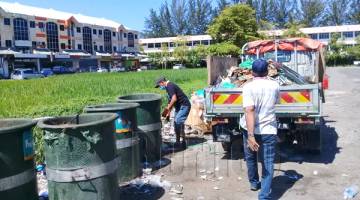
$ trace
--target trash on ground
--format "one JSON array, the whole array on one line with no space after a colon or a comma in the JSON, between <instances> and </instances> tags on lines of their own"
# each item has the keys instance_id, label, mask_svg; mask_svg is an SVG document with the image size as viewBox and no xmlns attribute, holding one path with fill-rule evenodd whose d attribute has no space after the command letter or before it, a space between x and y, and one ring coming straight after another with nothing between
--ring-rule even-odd
<instances>
[{"instance_id":1,"label":"trash on ground","mask_svg":"<svg viewBox=\"0 0 360 200\"><path fill-rule=\"evenodd\" d=\"M344 199L352 199L357 195L359 191L359 187L357 185L353 185L349 187L347 187L344 191Z\"/></svg>"},{"instance_id":2,"label":"trash on ground","mask_svg":"<svg viewBox=\"0 0 360 200\"><path fill-rule=\"evenodd\" d=\"M201 175L200 178L204 180L208 179L207 178L207 175Z\"/></svg>"},{"instance_id":3,"label":"trash on ground","mask_svg":"<svg viewBox=\"0 0 360 200\"><path fill-rule=\"evenodd\" d=\"M151 175L152 169L153 168L146 168L144 169L143 170L143 174L147 175Z\"/></svg>"},{"instance_id":4,"label":"trash on ground","mask_svg":"<svg viewBox=\"0 0 360 200\"><path fill-rule=\"evenodd\" d=\"M242 177L238 177L239 182L241 179L242 181Z\"/></svg>"},{"instance_id":5,"label":"trash on ground","mask_svg":"<svg viewBox=\"0 0 360 200\"><path fill-rule=\"evenodd\" d=\"M224 178L221 176L217 178L219 179L217 180L222 180Z\"/></svg>"},{"instance_id":6,"label":"trash on ground","mask_svg":"<svg viewBox=\"0 0 360 200\"><path fill-rule=\"evenodd\" d=\"M219 171L219 167L217 167L213 170L215 171Z\"/></svg>"},{"instance_id":7,"label":"trash on ground","mask_svg":"<svg viewBox=\"0 0 360 200\"><path fill-rule=\"evenodd\" d=\"M314 176L318 175L318 171L316 170L314 170L313 173L313 175L316 175Z\"/></svg>"},{"instance_id":8,"label":"trash on ground","mask_svg":"<svg viewBox=\"0 0 360 200\"><path fill-rule=\"evenodd\" d=\"M205 173L207 171L204 169L199 170L200 173Z\"/></svg>"},{"instance_id":9,"label":"trash on ground","mask_svg":"<svg viewBox=\"0 0 360 200\"><path fill-rule=\"evenodd\" d=\"M212 189L216 190L220 190L220 188L216 186Z\"/></svg>"},{"instance_id":10,"label":"trash on ground","mask_svg":"<svg viewBox=\"0 0 360 200\"><path fill-rule=\"evenodd\" d=\"M176 185L171 188L170 192L174 194L179 194L177 195L183 194L183 185L179 184L180 185Z\"/></svg>"}]
</instances>

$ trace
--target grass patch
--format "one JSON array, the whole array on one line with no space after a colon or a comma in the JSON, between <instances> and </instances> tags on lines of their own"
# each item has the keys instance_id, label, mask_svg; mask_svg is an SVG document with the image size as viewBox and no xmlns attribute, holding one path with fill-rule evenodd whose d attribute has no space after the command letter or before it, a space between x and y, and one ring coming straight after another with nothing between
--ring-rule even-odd
<instances>
[{"instance_id":1,"label":"grass patch","mask_svg":"<svg viewBox=\"0 0 360 200\"><path fill-rule=\"evenodd\" d=\"M124 73L89 73L55 76L43 79L25 80L10 80L0 81L0 93L1 97L0 106L0 117L4 118L11 117L21 118L24 117L33 118L49 116L71 115L81 112L85 106L93 104L116 102L116 97L127 94L147 92L163 94L163 104L166 104L165 92L158 89L154 88L155 79L163 75L180 86L189 97L193 91L206 87L207 71L203 69L169 70L162 70ZM35 140L37 159L38 163L43 161L42 140L42 133L37 129L35 129Z\"/></svg>"}]
</instances>

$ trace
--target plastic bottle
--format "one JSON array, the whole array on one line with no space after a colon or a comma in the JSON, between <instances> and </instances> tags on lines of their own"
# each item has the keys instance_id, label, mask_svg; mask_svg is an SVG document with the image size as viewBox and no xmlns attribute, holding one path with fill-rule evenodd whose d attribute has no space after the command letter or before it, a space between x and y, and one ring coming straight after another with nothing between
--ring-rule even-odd
<instances>
[{"instance_id":1,"label":"plastic bottle","mask_svg":"<svg viewBox=\"0 0 360 200\"><path fill-rule=\"evenodd\" d=\"M359 187L355 185L353 185L351 186L346 188L344 192L344 199L351 199L355 197L357 195L359 191Z\"/></svg>"}]
</instances>

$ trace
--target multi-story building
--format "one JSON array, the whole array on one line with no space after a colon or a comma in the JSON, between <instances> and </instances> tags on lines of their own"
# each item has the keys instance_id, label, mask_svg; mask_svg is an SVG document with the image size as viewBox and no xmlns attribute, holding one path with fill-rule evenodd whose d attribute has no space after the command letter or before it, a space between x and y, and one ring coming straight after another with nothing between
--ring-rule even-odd
<instances>
[{"instance_id":1,"label":"multi-story building","mask_svg":"<svg viewBox=\"0 0 360 200\"><path fill-rule=\"evenodd\" d=\"M328 44L330 40L333 33L338 33L341 37L339 41L347 45L351 46L357 44L356 39L360 34L360 25L344 25L342 26L334 26L320 27L302 28L299 30L308 35L309 37L322 42L325 44ZM161 52L164 46L168 47L168 49L171 53L176 47L176 41L181 40L185 40L186 44L190 49L200 44L207 45L211 44L212 40L211 36L207 35L195 35L193 36L171 37L158 38L154 38L140 39L139 42L143 49L145 53ZM281 36L285 30L274 30L272 31L264 31L262 32L271 37L277 38Z\"/></svg>"},{"instance_id":2,"label":"multi-story building","mask_svg":"<svg viewBox=\"0 0 360 200\"><path fill-rule=\"evenodd\" d=\"M140 39L139 42L140 46L141 46L145 53L155 53L163 51L164 47L168 48L169 52L173 52L177 45L182 44L186 46L190 49L200 44L207 46L211 44L212 44L212 39L210 35L193 35L191 36L167 37L161 38L152 38Z\"/></svg>"},{"instance_id":3,"label":"multi-story building","mask_svg":"<svg viewBox=\"0 0 360 200\"><path fill-rule=\"evenodd\" d=\"M138 32L128 28L123 25L113 21L102 18L97 18L83 15L64 12L51 9L47 9L23 5L16 3L0 2L0 47L13 47L24 52L31 52L31 50L38 48L46 48L53 52L60 52L67 49L82 50L92 54L96 52L105 52L109 53L125 51L128 49L137 48L138 44Z\"/></svg>"}]
</instances>

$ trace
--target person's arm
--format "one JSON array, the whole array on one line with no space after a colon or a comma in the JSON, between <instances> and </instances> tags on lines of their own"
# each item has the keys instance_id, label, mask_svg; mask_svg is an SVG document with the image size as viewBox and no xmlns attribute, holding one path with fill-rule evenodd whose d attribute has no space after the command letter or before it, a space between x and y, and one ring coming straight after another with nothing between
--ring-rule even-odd
<instances>
[{"instance_id":1,"label":"person's arm","mask_svg":"<svg viewBox=\"0 0 360 200\"><path fill-rule=\"evenodd\" d=\"M168 110L170 111L173 107L175 104L177 100L177 96L174 94L173 94L170 102L167 107Z\"/></svg>"},{"instance_id":2,"label":"person's arm","mask_svg":"<svg viewBox=\"0 0 360 200\"><path fill-rule=\"evenodd\" d=\"M254 136L255 126L255 103L251 93L250 88L249 88L245 86L243 90L243 107L244 105L246 124L248 137L247 141L249 148L253 151L258 151L259 147L258 143L256 141Z\"/></svg>"}]
</instances>

